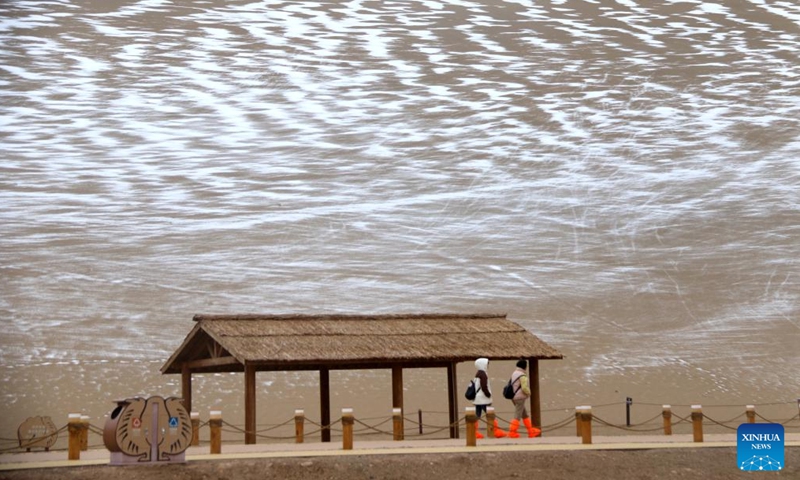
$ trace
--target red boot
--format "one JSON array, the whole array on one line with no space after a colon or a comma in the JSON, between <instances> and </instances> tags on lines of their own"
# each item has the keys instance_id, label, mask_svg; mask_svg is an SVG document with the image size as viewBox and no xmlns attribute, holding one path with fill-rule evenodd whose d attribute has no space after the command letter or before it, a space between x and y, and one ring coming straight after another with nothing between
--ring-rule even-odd
<instances>
[{"instance_id":1,"label":"red boot","mask_svg":"<svg viewBox=\"0 0 800 480\"><path fill-rule=\"evenodd\" d=\"M528 433L528 437L531 438L537 437L541 435L541 431L540 429L533 426L530 418L526 418L522 421L527 429Z\"/></svg>"},{"instance_id":2,"label":"red boot","mask_svg":"<svg viewBox=\"0 0 800 480\"><path fill-rule=\"evenodd\" d=\"M479 429L480 421L478 421L477 423L476 421L475 427L476 439L482 439L485 437L480 433Z\"/></svg>"},{"instance_id":3,"label":"red boot","mask_svg":"<svg viewBox=\"0 0 800 480\"><path fill-rule=\"evenodd\" d=\"M498 422L495 418L494 423L494 437L497 438L502 438L507 436L507 433L500 429L498 423Z\"/></svg>"},{"instance_id":4,"label":"red boot","mask_svg":"<svg viewBox=\"0 0 800 480\"><path fill-rule=\"evenodd\" d=\"M520 423L518 419L513 419L512 421L511 419L508 435L509 438L519 438L519 434L518 431L519 427L519 423Z\"/></svg>"}]
</instances>

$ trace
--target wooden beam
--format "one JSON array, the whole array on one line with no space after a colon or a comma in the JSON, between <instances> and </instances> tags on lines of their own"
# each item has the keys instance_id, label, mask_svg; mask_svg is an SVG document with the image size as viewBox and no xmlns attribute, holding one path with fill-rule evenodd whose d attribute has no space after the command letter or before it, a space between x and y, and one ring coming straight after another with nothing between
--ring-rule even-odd
<instances>
[{"instance_id":1,"label":"wooden beam","mask_svg":"<svg viewBox=\"0 0 800 480\"><path fill-rule=\"evenodd\" d=\"M241 363L234 357L232 356L225 356L227 357L210 358L195 360L183 363L187 366L192 370L196 370L204 368L224 366L239 364Z\"/></svg>"},{"instance_id":2,"label":"wooden beam","mask_svg":"<svg viewBox=\"0 0 800 480\"><path fill-rule=\"evenodd\" d=\"M245 444L256 444L256 370L252 365L246 364L245 369Z\"/></svg>"},{"instance_id":3,"label":"wooden beam","mask_svg":"<svg viewBox=\"0 0 800 480\"><path fill-rule=\"evenodd\" d=\"M192 375L190 367L185 363L182 366L181 378L182 380L182 392L183 404L187 412L191 415L192 409Z\"/></svg>"},{"instance_id":4,"label":"wooden beam","mask_svg":"<svg viewBox=\"0 0 800 480\"><path fill-rule=\"evenodd\" d=\"M223 346L214 339L208 336L206 343L206 348L208 355L212 358L218 358L223 356L224 353L228 355Z\"/></svg>"},{"instance_id":5,"label":"wooden beam","mask_svg":"<svg viewBox=\"0 0 800 480\"><path fill-rule=\"evenodd\" d=\"M323 428L321 432L321 442L331 442L330 421L330 384L329 371L326 367L320 370L320 406L321 424Z\"/></svg>"},{"instance_id":6,"label":"wooden beam","mask_svg":"<svg viewBox=\"0 0 800 480\"><path fill-rule=\"evenodd\" d=\"M445 368L449 365L450 361L440 361L430 362L424 361L404 362L399 364L394 361L390 361L380 362L372 361L364 363L347 363L330 361L318 362L304 362L286 361L277 363L265 360L254 360L253 363L256 367L258 371L318 371L323 368L330 371L353 370L379 370L399 366L405 369L428 368Z\"/></svg>"},{"instance_id":7,"label":"wooden beam","mask_svg":"<svg viewBox=\"0 0 800 480\"><path fill-rule=\"evenodd\" d=\"M531 419L534 426L541 429L542 424L541 415L541 404L539 382L539 366L537 358L529 358L529 387L531 391L530 401Z\"/></svg>"},{"instance_id":8,"label":"wooden beam","mask_svg":"<svg viewBox=\"0 0 800 480\"><path fill-rule=\"evenodd\" d=\"M457 386L456 363L452 362L447 367L447 373L449 420L450 426L450 438L459 438L459 429L456 423L458 420L458 407Z\"/></svg>"}]
</instances>

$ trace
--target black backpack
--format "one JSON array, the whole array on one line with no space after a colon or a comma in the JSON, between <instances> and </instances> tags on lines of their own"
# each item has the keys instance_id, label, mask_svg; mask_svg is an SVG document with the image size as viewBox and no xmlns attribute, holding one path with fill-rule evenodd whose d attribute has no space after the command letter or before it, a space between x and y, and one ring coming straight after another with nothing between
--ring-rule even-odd
<instances>
[{"instance_id":1,"label":"black backpack","mask_svg":"<svg viewBox=\"0 0 800 480\"><path fill-rule=\"evenodd\" d=\"M465 393L465 398L468 400L473 400L476 398L477 390L475 386L475 382L471 381Z\"/></svg>"},{"instance_id":2,"label":"black backpack","mask_svg":"<svg viewBox=\"0 0 800 480\"><path fill-rule=\"evenodd\" d=\"M503 390L503 397L510 400L514 398L514 397L521 387L521 383L520 385L515 391L513 388L513 383L512 379L509 379L508 383L506 385Z\"/></svg>"}]
</instances>

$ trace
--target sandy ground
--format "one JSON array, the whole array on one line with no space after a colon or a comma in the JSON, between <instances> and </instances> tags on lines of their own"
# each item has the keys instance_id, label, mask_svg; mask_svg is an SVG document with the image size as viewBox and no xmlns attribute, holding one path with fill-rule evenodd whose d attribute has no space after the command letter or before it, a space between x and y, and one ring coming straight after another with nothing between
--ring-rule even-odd
<instances>
[{"instance_id":1,"label":"sandy ground","mask_svg":"<svg viewBox=\"0 0 800 480\"><path fill-rule=\"evenodd\" d=\"M411 480L469 478L514 479L514 478L604 480L608 479L637 480L669 478L735 479L740 478L752 479L756 473L738 471L736 467L736 449L732 447L698 448L630 450L515 452L494 452L339 456L335 457L276 458L194 461L185 464L150 466L89 466L0 472L0 479L21 480L55 479L120 480L126 479L147 480L265 479L306 480L312 479L349 480L406 479ZM800 448L787 448L785 452L785 469L780 472L769 472L769 478L800 479Z\"/></svg>"}]
</instances>

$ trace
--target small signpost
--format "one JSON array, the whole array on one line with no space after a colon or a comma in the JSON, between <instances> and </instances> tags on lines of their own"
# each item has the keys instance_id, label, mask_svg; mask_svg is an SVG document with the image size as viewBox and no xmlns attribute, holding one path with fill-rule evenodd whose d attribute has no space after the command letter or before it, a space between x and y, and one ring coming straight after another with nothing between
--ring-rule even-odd
<instances>
[{"instance_id":1,"label":"small signpost","mask_svg":"<svg viewBox=\"0 0 800 480\"><path fill-rule=\"evenodd\" d=\"M33 448L44 448L46 452L55 444L58 438L57 429L50 416L37 416L27 418L18 428L18 438L20 448L25 448L28 453Z\"/></svg>"}]
</instances>

